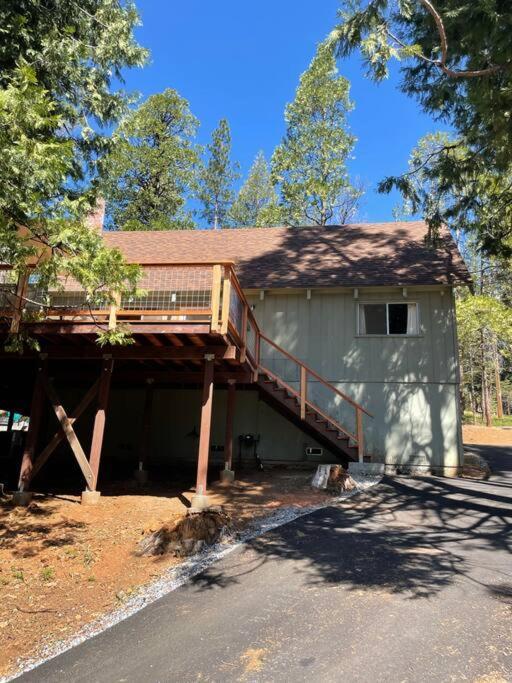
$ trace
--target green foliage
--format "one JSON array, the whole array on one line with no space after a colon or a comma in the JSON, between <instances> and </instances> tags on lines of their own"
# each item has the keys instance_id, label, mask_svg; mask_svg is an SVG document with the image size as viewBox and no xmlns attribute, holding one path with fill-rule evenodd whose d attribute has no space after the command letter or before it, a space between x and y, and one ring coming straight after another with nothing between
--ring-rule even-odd
<instances>
[{"instance_id":1,"label":"green foliage","mask_svg":"<svg viewBox=\"0 0 512 683\"><path fill-rule=\"evenodd\" d=\"M197 196L203 207L199 216L215 229L219 228L228 222L229 209L234 199L234 193L232 187L234 181L239 177L238 170L238 164L233 164L230 159L231 147L231 137L229 125L226 119L221 119L217 128L213 131L211 143L207 145L207 162L202 165L198 175Z\"/></svg>"},{"instance_id":2,"label":"green foliage","mask_svg":"<svg viewBox=\"0 0 512 683\"><path fill-rule=\"evenodd\" d=\"M261 218L272 218L271 211L277 209L278 198L270 176L270 170L264 155L260 150L256 157L245 182L242 186L229 212L229 220L235 226L259 226L271 224L262 222Z\"/></svg>"},{"instance_id":3,"label":"green foliage","mask_svg":"<svg viewBox=\"0 0 512 683\"><path fill-rule=\"evenodd\" d=\"M440 145L429 161L429 175L440 194L450 193L451 199L445 209L433 212L431 199L424 193L417 203L429 222L434 238L440 222L464 223L476 236L479 248L490 254L511 254L512 223L510 219L512 200L512 119L510 113L512 109L512 15L507 3L484 0L438 0L413 2L409 0L374 0L365 3L346 0L340 14L342 21L331 34L329 41L341 56L348 56L356 47L360 49L369 76L378 82L389 75L389 59L396 58L402 61L402 91L416 99L425 112L454 129L454 139L447 145ZM379 189L386 192L395 187L403 193L407 201L415 200L409 175L385 179ZM485 222L471 219L471 214L490 199L493 207ZM440 209L444 200L434 199Z\"/></svg>"},{"instance_id":4,"label":"green foliage","mask_svg":"<svg viewBox=\"0 0 512 683\"><path fill-rule=\"evenodd\" d=\"M194 227L191 215L185 209L187 194L192 183L199 158L198 152L192 141L198 124L197 120L190 112L188 102L172 89L167 89L163 93L152 96L124 119L117 132L114 147L105 164L105 196L108 201L109 220L113 227L124 230L160 230L185 229Z\"/></svg>"},{"instance_id":5,"label":"green foliage","mask_svg":"<svg viewBox=\"0 0 512 683\"><path fill-rule=\"evenodd\" d=\"M135 342L128 326L119 324L111 329L103 330L98 334L97 343L102 347L111 345L122 346L132 345Z\"/></svg>"},{"instance_id":6,"label":"green foliage","mask_svg":"<svg viewBox=\"0 0 512 683\"><path fill-rule=\"evenodd\" d=\"M511 186L511 177L489 171L479 164L471 165L473 154L464 144L445 133L429 134L420 140L410 156L408 173L398 177L389 178L379 184L380 191L389 192L394 186L400 190L404 199L404 212L415 214L421 212L430 227L430 239L435 240L440 226L444 223L457 232L472 235L476 247L485 251L492 251L489 239L499 234L505 235L512 222L512 205L502 201ZM509 239L501 243L500 253L505 256L512 252ZM454 176L451 171L456 166L459 170Z\"/></svg>"},{"instance_id":7,"label":"green foliage","mask_svg":"<svg viewBox=\"0 0 512 683\"><path fill-rule=\"evenodd\" d=\"M297 225L312 222L322 226L337 219L339 210L345 203L347 194L358 193L348 179L346 164L355 143L355 138L347 130L347 114L353 107L349 97L349 81L338 73L333 52L329 45L322 44L307 70L302 74L294 101L286 107L285 117L287 128L284 139L276 149L272 158L272 179L280 185L286 223Z\"/></svg>"},{"instance_id":8,"label":"green foliage","mask_svg":"<svg viewBox=\"0 0 512 683\"><path fill-rule=\"evenodd\" d=\"M482 341L485 343L490 335L494 335L501 347L504 355L509 356L512 349L512 309L495 298L482 295L468 297L459 301L457 305L457 316L459 343L462 349L468 348L468 353L472 347L475 351L475 356L477 351L481 350Z\"/></svg>"},{"instance_id":9,"label":"green foliage","mask_svg":"<svg viewBox=\"0 0 512 683\"><path fill-rule=\"evenodd\" d=\"M0 260L11 265L17 274L23 271L30 256L39 257L32 274L38 278L38 290L57 285L57 275L72 275L86 288L88 296L99 295L109 300L115 290L132 289L138 270L125 265L119 253L107 250L100 237L86 228L83 218L96 203L98 162L110 146L109 128L124 112L128 101L125 93L112 87L113 79L121 79L122 68L143 65L147 53L134 41L133 30L139 20L133 5L117 0L61 0L57 3L42 3L35 0L7 0L0 5L0 102Z\"/></svg>"}]
</instances>

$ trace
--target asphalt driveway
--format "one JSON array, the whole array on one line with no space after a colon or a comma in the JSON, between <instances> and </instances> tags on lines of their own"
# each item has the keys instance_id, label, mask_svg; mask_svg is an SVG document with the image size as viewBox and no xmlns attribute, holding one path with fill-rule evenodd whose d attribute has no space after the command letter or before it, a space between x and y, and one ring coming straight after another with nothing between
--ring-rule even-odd
<instances>
[{"instance_id":1,"label":"asphalt driveway","mask_svg":"<svg viewBox=\"0 0 512 683\"><path fill-rule=\"evenodd\" d=\"M188 584L116 626L22 677L22 681L104 683L222 681L373 681L466 681L495 683L512 680L512 448L472 447L490 460L495 473L489 482L441 479L389 479L367 493L299 519L245 545Z\"/></svg>"}]
</instances>

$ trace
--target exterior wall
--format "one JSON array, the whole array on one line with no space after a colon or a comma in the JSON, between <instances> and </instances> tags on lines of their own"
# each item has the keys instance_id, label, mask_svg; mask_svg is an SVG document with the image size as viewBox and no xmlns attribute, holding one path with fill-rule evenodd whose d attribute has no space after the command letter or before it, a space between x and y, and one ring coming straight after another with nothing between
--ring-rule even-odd
<instances>
[{"instance_id":1,"label":"exterior wall","mask_svg":"<svg viewBox=\"0 0 512 683\"><path fill-rule=\"evenodd\" d=\"M451 289L408 288L405 299L402 288L380 288L371 290L360 289L356 296L354 290L331 292L311 291L309 300L305 290L291 293L267 292L262 300L256 292L249 296L257 320L265 334L296 356L370 411L375 418L364 417L366 448L373 460L386 463L390 470L407 469L414 465L421 471L431 470L445 474L456 474L462 455L458 393L459 381L453 296ZM356 330L357 303L378 301L418 302L420 333L413 337L393 336L359 337ZM345 405L335 405L318 382L308 384L308 393L321 404L331 401L330 410L335 409L341 423L354 428L354 411ZM281 364L280 371L286 373L286 365L267 347L262 349L262 362L272 369L274 363ZM289 382L296 381L290 368Z\"/></svg>"},{"instance_id":2,"label":"exterior wall","mask_svg":"<svg viewBox=\"0 0 512 683\"><path fill-rule=\"evenodd\" d=\"M363 405L374 415L373 419L364 416L366 451L374 461L385 462L389 471L432 471L448 475L456 475L461 456L460 417L458 413L458 376L453 297L450 288L433 290L409 288L405 300L401 288L359 291L357 300L353 290L324 292L312 290L309 300L305 290L286 293L266 292L263 301L257 293L247 293L256 317L264 333ZM324 448L323 456L305 456L306 446L318 447L317 443L258 398L258 392L238 390L234 426L234 464L238 459L238 435L246 433L260 434L258 454L266 462L332 462L336 458ZM200 391L195 389L167 389L155 387L150 460L170 467L180 460L196 460L198 441L191 433L199 429ZM104 456L136 462L139 435L142 427L143 388L130 390L113 390L105 438ZM356 333L356 304L364 301L388 301L419 302L420 333L414 337L358 337ZM346 403L334 404L320 383L313 381L308 384L308 393L320 406L336 412L339 422L354 430L354 411ZM216 387L214 395L211 445L224 446L226 389ZM276 369L291 384L298 384L293 367L275 357L268 346L262 345L262 362ZM212 449L211 460L222 466L223 452ZM245 459L250 460L252 454L245 452Z\"/></svg>"},{"instance_id":3,"label":"exterior wall","mask_svg":"<svg viewBox=\"0 0 512 683\"><path fill-rule=\"evenodd\" d=\"M201 392L196 389L168 389L155 387L153 406L150 455L150 463L171 467L184 459L194 463L197 457L198 439L190 434L199 431ZM307 446L318 447L316 442L258 398L258 392L238 390L237 394L234 424L234 448L233 457L235 468L238 462L238 436L247 433L260 435L257 453L266 463L306 462L305 450ZM144 389L114 389L111 394L103 458L130 461L134 469L136 465L138 445L142 426L142 414L144 399ZM224 446L227 389L217 387L214 391L210 461L222 466L224 462L223 452L215 449L216 446ZM252 463L252 450L243 449L243 462ZM322 458L311 456L308 461L332 461L332 455Z\"/></svg>"}]
</instances>

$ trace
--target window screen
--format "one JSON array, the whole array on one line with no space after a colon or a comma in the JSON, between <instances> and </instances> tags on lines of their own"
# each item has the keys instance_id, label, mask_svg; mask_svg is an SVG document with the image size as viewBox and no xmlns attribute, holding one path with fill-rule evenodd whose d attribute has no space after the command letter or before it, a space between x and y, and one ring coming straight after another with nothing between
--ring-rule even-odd
<instances>
[{"instance_id":1,"label":"window screen","mask_svg":"<svg viewBox=\"0 0 512 683\"><path fill-rule=\"evenodd\" d=\"M387 334L386 311L386 304L366 304L361 306L363 317L360 333L363 334Z\"/></svg>"},{"instance_id":2,"label":"window screen","mask_svg":"<svg viewBox=\"0 0 512 683\"><path fill-rule=\"evenodd\" d=\"M361 335L415 335L419 334L417 303L383 303L373 304L359 304L359 328L358 333Z\"/></svg>"}]
</instances>

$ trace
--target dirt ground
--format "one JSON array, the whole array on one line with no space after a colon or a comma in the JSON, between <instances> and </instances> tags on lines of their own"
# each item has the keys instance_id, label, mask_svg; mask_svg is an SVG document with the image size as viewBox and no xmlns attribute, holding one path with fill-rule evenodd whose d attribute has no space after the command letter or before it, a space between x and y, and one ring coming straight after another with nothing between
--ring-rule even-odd
<instances>
[{"instance_id":1,"label":"dirt ground","mask_svg":"<svg viewBox=\"0 0 512 683\"><path fill-rule=\"evenodd\" d=\"M150 488L137 493L119 490L104 491L99 506L82 506L77 496L68 495L50 496L36 495L29 508L13 508L8 499L0 500L0 676L13 669L17 660L35 656L43 647L61 639L71 637L84 624L113 609L135 592L137 588L153 580L169 567L182 561L172 557L138 557L133 553L142 535L178 518L186 512L192 492ZM232 517L236 527L241 528L249 521L268 514L280 506L305 506L321 502L327 495L310 489L310 473L274 472L245 477L228 490L217 485L211 488L213 504L221 505Z\"/></svg>"},{"instance_id":2,"label":"dirt ground","mask_svg":"<svg viewBox=\"0 0 512 683\"><path fill-rule=\"evenodd\" d=\"M487 427L479 425L463 425L463 439L464 443L469 444L494 445L512 445L512 428L496 427Z\"/></svg>"},{"instance_id":3,"label":"dirt ground","mask_svg":"<svg viewBox=\"0 0 512 683\"><path fill-rule=\"evenodd\" d=\"M172 557L137 557L134 552L143 535L184 515L194 492L151 487L140 491L116 489L104 491L99 506L81 506L78 497L70 495L48 496L37 495L29 508L13 508L8 499L0 499L0 676L13 669L17 660L35 656L45 646L74 634L85 624L112 610L129 597L141 586L152 581L168 568L182 561ZM305 506L322 502L327 495L310 489L311 473L276 471L243 477L232 488L212 487L212 502L223 507L233 518L236 527L241 528L252 519L265 516L280 506ZM512 445L512 429L464 425L464 443L473 444Z\"/></svg>"}]
</instances>

